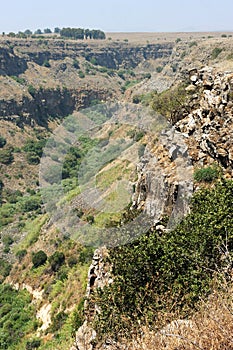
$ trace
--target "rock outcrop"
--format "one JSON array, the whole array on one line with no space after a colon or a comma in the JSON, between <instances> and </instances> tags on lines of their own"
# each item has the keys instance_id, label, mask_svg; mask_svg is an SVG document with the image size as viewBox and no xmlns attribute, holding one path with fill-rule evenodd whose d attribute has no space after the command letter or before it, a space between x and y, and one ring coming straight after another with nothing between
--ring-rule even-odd
<instances>
[{"instance_id":1,"label":"rock outcrop","mask_svg":"<svg viewBox=\"0 0 233 350\"><path fill-rule=\"evenodd\" d=\"M193 97L193 105L190 106L191 111L186 117L175 124L176 129L186 136L189 153L192 158L193 162L201 166L214 162L218 162L228 177L232 177L233 173L233 109L233 74L228 72L215 72L213 68L206 67L200 70L193 69L190 73L190 78L191 84L187 88L188 91L192 91Z\"/></svg>"},{"instance_id":2,"label":"rock outcrop","mask_svg":"<svg viewBox=\"0 0 233 350\"><path fill-rule=\"evenodd\" d=\"M88 275L87 287L86 298L84 306L85 320L83 324L76 333L75 340L74 344L70 350L94 350L93 343L96 337L96 331L92 328L91 323L93 320L96 313L100 312L99 308L92 299L94 291L98 288L102 288L108 284L112 283L111 272L111 268L106 260L108 253L107 248L103 247L98 249L94 253L92 263L89 268Z\"/></svg>"},{"instance_id":3,"label":"rock outcrop","mask_svg":"<svg viewBox=\"0 0 233 350\"><path fill-rule=\"evenodd\" d=\"M156 145L149 143L146 148L144 155L137 167L138 173L138 180L133 201L133 207L139 209L144 209L148 216L153 219L155 225L165 216L170 217L169 224L170 228L179 221L183 216L189 212L189 200L193 193L192 172L192 164L188 154L188 148L182 134L178 132L173 127L165 130L161 133L160 138L156 141Z\"/></svg>"},{"instance_id":4,"label":"rock outcrop","mask_svg":"<svg viewBox=\"0 0 233 350\"><path fill-rule=\"evenodd\" d=\"M61 118L81 109L90 106L93 100L105 101L112 97L112 94L104 89L100 89L88 88L84 89L80 88L74 89L62 89L58 88L56 89L41 89L32 94L34 96L24 96L21 101L12 100L2 100L0 104L0 119L13 122L20 127L26 124L32 126L35 122L39 125L46 126L49 118Z\"/></svg>"}]
</instances>

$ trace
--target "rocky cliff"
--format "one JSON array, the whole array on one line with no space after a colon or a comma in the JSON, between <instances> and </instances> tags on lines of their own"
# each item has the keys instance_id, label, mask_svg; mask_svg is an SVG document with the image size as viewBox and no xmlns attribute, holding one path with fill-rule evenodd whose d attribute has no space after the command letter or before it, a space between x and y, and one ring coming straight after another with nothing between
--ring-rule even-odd
<instances>
[{"instance_id":1,"label":"rocky cliff","mask_svg":"<svg viewBox=\"0 0 233 350\"><path fill-rule=\"evenodd\" d=\"M193 170L198 167L206 166L214 163L219 165L227 178L232 178L233 174L233 104L232 99L233 75L229 72L218 72L209 66L202 69L193 69L188 72L188 76L190 84L185 90L192 95L189 105L190 113L185 113L182 119L176 123L171 129L162 133L156 146L148 142L145 154L138 167L139 180L136 187L136 192L134 198L134 205L137 209L143 207L146 212L149 216L154 218L155 222L159 220L161 216L166 215L170 217L169 226L173 225L177 220L188 212L188 204L193 192Z\"/></svg>"},{"instance_id":2,"label":"rocky cliff","mask_svg":"<svg viewBox=\"0 0 233 350\"><path fill-rule=\"evenodd\" d=\"M141 62L160 59L168 60L172 52L174 44L170 43L160 44L137 45L125 43L110 42L103 45L98 45L91 43L57 40L13 39L9 40L5 39L0 42L0 83L2 87L0 95L0 118L15 122L19 125L37 123L44 126L49 117L63 117L71 114L75 111L89 106L95 101L104 101L115 98L121 98L121 85L124 81L125 77L120 78L117 73L120 68L125 70L134 68ZM102 72L100 67L104 67Z\"/></svg>"},{"instance_id":3,"label":"rocky cliff","mask_svg":"<svg viewBox=\"0 0 233 350\"><path fill-rule=\"evenodd\" d=\"M89 44L80 42L59 40L36 40L24 39L6 40L2 43L0 53L1 64L0 69L1 74L16 75L23 73L28 68L28 62L33 62L41 66L45 61L54 60L63 60L67 57L74 59L81 57L85 57L89 62L93 57L96 61L96 64L112 69L127 68L134 68L141 62L145 60L161 58L165 57L169 58L172 52L175 43L172 43L139 45L124 43L110 42L104 46L90 42Z\"/></svg>"}]
</instances>

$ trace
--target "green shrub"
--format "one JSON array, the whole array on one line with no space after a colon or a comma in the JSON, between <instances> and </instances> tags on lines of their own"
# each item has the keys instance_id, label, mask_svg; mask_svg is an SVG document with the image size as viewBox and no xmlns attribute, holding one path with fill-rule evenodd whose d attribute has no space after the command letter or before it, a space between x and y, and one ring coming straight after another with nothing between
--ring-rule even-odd
<instances>
[{"instance_id":1,"label":"green shrub","mask_svg":"<svg viewBox=\"0 0 233 350\"><path fill-rule=\"evenodd\" d=\"M35 339L31 340L28 340L26 343L26 350L31 350L39 348L41 344L41 339Z\"/></svg>"},{"instance_id":2,"label":"green shrub","mask_svg":"<svg viewBox=\"0 0 233 350\"><path fill-rule=\"evenodd\" d=\"M0 286L0 349L24 349L25 347L20 345L22 338L33 332L33 324L36 320L35 313L35 307L31 303L31 298L29 293L25 290L18 291L14 290L11 286L4 284Z\"/></svg>"},{"instance_id":3,"label":"green shrub","mask_svg":"<svg viewBox=\"0 0 233 350\"><path fill-rule=\"evenodd\" d=\"M42 265L44 265L47 260L47 256L45 252L41 250L33 254L32 259L33 267L36 268Z\"/></svg>"},{"instance_id":4,"label":"green shrub","mask_svg":"<svg viewBox=\"0 0 233 350\"><path fill-rule=\"evenodd\" d=\"M3 149L1 150L0 151L0 163L7 165L11 164L13 162L14 158L13 154L12 149Z\"/></svg>"},{"instance_id":5,"label":"green shrub","mask_svg":"<svg viewBox=\"0 0 233 350\"><path fill-rule=\"evenodd\" d=\"M211 166L204 168L196 169L194 173L194 180L198 182L212 182L219 177L219 171L216 166Z\"/></svg>"},{"instance_id":6,"label":"green shrub","mask_svg":"<svg viewBox=\"0 0 233 350\"><path fill-rule=\"evenodd\" d=\"M85 78L85 75L83 71L81 70L79 70L78 74L80 78Z\"/></svg>"},{"instance_id":7,"label":"green shrub","mask_svg":"<svg viewBox=\"0 0 233 350\"><path fill-rule=\"evenodd\" d=\"M28 93L33 97L35 97L36 93L36 88L31 85L29 85L28 88Z\"/></svg>"},{"instance_id":8,"label":"green shrub","mask_svg":"<svg viewBox=\"0 0 233 350\"><path fill-rule=\"evenodd\" d=\"M101 310L101 314L96 319L96 326L99 334L106 336L115 334L120 335L124 331L128 332L132 324L137 325L141 319L141 324L145 321L156 328L156 322L159 314L175 314L177 318L188 317L198 306L199 300L208 296L211 291L212 282L214 277L230 276L233 250L233 218L232 214L233 200L233 181L223 181L211 189L205 188L195 193L192 202L191 213L173 230L168 230L161 232L153 229L149 230L132 243L111 249L109 257L115 282L101 290L97 290L96 301Z\"/></svg>"},{"instance_id":9,"label":"green shrub","mask_svg":"<svg viewBox=\"0 0 233 350\"><path fill-rule=\"evenodd\" d=\"M2 278L3 279L9 275L12 268L12 265L7 261L2 258L0 258L0 282L2 282Z\"/></svg>"},{"instance_id":10,"label":"green shrub","mask_svg":"<svg viewBox=\"0 0 233 350\"><path fill-rule=\"evenodd\" d=\"M2 136L0 134L0 148L4 147L6 143L6 139Z\"/></svg>"},{"instance_id":11,"label":"green shrub","mask_svg":"<svg viewBox=\"0 0 233 350\"><path fill-rule=\"evenodd\" d=\"M83 323L85 319L84 314L84 305L85 299L83 298L76 307L72 315L72 329L75 331L79 330L78 329Z\"/></svg>"},{"instance_id":12,"label":"green shrub","mask_svg":"<svg viewBox=\"0 0 233 350\"><path fill-rule=\"evenodd\" d=\"M18 202L22 196L22 193L18 190L14 191L8 190L6 190L6 198L8 202L13 204Z\"/></svg>"},{"instance_id":13,"label":"green shrub","mask_svg":"<svg viewBox=\"0 0 233 350\"><path fill-rule=\"evenodd\" d=\"M97 59L95 57L91 57L90 62L91 64L96 65L97 65Z\"/></svg>"},{"instance_id":14,"label":"green shrub","mask_svg":"<svg viewBox=\"0 0 233 350\"><path fill-rule=\"evenodd\" d=\"M75 266L76 264L77 266L78 260L75 256L70 256L72 257L69 257L67 262L69 267L71 268Z\"/></svg>"},{"instance_id":15,"label":"green shrub","mask_svg":"<svg viewBox=\"0 0 233 350\"><path fill-rule=\"evenodd\" d=\"M2 242L6 245L12 245L14 241L12 237L10 235L6 235L2 238Z\"/></svg>"},{"instance_id":16,"label":"green shrub","mask_svg":"<svg viewBox=\"0 0 233 350\"><path fill-rule=\"evenodd\" d=\"M61 311L55 315L53 315L51 319L52 323L50 327L49 328L52 333L56 332L61 329L66 320L68 316L64 311Z\"/></svg>"},{"instance_id":17,"label":"green shrub","mask_svg":"<svg viewBox=\"0 0 233 350\"><path fill-rule=\"evenodd\" d=\"M94 252L94 248L90 247L84 247L81 251L79 256L78 261L82 264L90 263L93 257Z\"/></svg>"},{"instance_id":18,"label":"green shrub","mask_svg":"<svg viewBox=\"0 0 233 350\"><path fill-rule=\"evenodd\" d=\"M80 68L79 63L75 58L73 61L73 66L75 69L79 69Z\"/></svg>"},{"instance_id":19,"label":"green shrub","mask_svg":"<svg viewBox=\"0 0 233 350\"><path fill-rule=\"evenodd\" d=\"M16 252L16 256L20 262L21 262L24 257L26 256L27 252L27 250L26 249L22 249Z\"/></svg>"},{"instance_id":20,"label":"green shrub","mask_svg":"<svg viewBox=\"0 0 233 350\"><path fill-rule=\"evenodd\" d=\"M46 60L43 62L43 66L48 68L52 67L51 66L48 60Z\"/></svg>"},{"instance_id":21,"label":"green shrub","mask_svg":"<svg viewBox=\"0 0 233 350\"><path fill-rule=\"evenodd\" d=\"M161 73L163 69L163 67L162 66L158 66L157 68L156 66L156 71L157 73Z\"/></svg>"},{"instance_id":22,"label":"green shrub","mask_svg":"<svg viewBox=\"0 0 233 350\"><path fill-rule=\"evenodd\" d=\"M36 196L26 196L21 200L20 205L22 212L28 212L36 210L40 208L41 206L41 198L35 195Z\"/></svg>"},{"instance_id":23,"label":"green shrub","mask_svg":"<svg viewBox=\"0 0 233 350\"><path fill-rule=\"evenodd\" d=\"M183 108L188 111L189 110L189 106L188 102L190 98L189 94L186 92L184 84L180 84L180 85L167 90L160 93L155 93L150 97L151 101L151 105L154 110L165 117L167 117L172 123L176 122L178 117L177 112L179 112L181 108Z\"/></svg>"},{"instance_id":24,"label":"green shrub","mask_svg":"<svg viewBox=\"0 0 233 350\"><path fill-rule=\"evenodd\" d=\"M211 55L212 59L216 59L222 51L223 49L217 47L213 49Z\"/></svg>"},{"instance_id":25,"label":"green shrub","mask_svg":"<svg viewBox=\"0 0 233 350\"><path fill-rule=\"evenodd\" d=\"M57 272L60 268L65 262L65 256L63 252L59 252L57 250L54 254L49 257L49 262L51 266L51 269L55 272Z\"/></svg>"},{"instance_id":26,"label":"green shrub","mask_svg":"<svg viewBox=\"0 0 233 350\"><path fill-rule=\"evenodd\" d=\"M25 79L23 78L21 78L17 76L12 76L10 77L18 83L22 85L25 85L26 83Z\"/></svg>"},{"instance_id":27,"label":"green shrub","mask_svg":"<svg viewBox=\"0 0 233 350\"><path fill-rule=\"evenodd\" d=\"M196 41L192 41L189 45L190 48L194 46L197 46L197 42Z\"/></svg>"}]
</instances>

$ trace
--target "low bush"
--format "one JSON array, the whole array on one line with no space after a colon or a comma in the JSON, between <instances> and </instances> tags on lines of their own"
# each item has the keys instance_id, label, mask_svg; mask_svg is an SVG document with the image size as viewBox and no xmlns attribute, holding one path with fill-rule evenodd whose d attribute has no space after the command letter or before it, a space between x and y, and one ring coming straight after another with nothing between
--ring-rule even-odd
<instances>
[{"instance_id":1,"label":"low bush","mask_svg":"<svg viewBox=\"0 0 233 350\"><path fill-rule=\"evenodd\" d=\"M4 149L0 150L0 163L7 165L11 164L13 162L14 158L12 149Z\"/></svg>"},{"instance_id":2,"label":"low bush","mask_svg":"<svg viewBox=\"0 0 233 350\"><path fill-rule=\"evenodd\" d=\"M41 250L33 254L32 259L33 267L36 268L42 265L44 265L47 260L47 254L43 251Z\"/></svg>"},{"instance_id":3,"label":"low bush","mask_svg":"<svg viewBox=\"0 0 233 350\"><path fill-rule=\"evenodd\" d=\"M217 47L213 49L211 55L212 59L216 59L222 51L222 49Z\"/></svg>"},{"instance_id":4,"label":"low bush","mask_svg":"<svg viewBox=\"0 0 233 350\"><path fill-rule=\"evenodd\" d=\"M2 136L0 134L0 148L4 147L6 143L6 139Z\"/></svg>"},{"instance_id":5,"label":"low bush","mask_svg":"<svg viewBox=\"0 0 233 350\"><path fill-rule=\"evenodd\" d=\"M208 166L208 167L197 169L195 170L194 175L194 180L198 182L212 182L218 178L219 176L219 171L216 166Z\"/></svg>"},{"instance_id":6,"label":"low bush","mask_svg":"<svg viewBox=\"0 0 233 350\"><path fill-rule=\"evenodd\" d=\"M52 271L57 272L60 268L65 262L65 256L63 252L58 252L57 250L54 254L49 257L49 262L51 266Z\"/></svg>"}]
</instances>

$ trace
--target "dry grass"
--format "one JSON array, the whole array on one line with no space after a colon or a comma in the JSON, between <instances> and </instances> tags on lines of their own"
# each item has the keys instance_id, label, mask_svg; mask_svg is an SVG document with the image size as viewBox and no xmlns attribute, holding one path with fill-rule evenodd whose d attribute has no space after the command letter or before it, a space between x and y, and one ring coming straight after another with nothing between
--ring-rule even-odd
<instances>
[{"instance_id":1,"label":"dry grass","mask_svg":"<svg viewBox=\"0 0 233 350\"><path fill-rule=\"evenodd\" d=\"M189 321L185 320L172 321L168 326L157 332L151 331L147 328L142 336L133 341L129 348L132 350L175 350L229 350L233 349L233 299L232 294L233 290L232 286L227 286L227 290L223 291L216 290L209 298L207 302L202 301L200 311L193 316Z\"/></svg>"}]
</instances>

